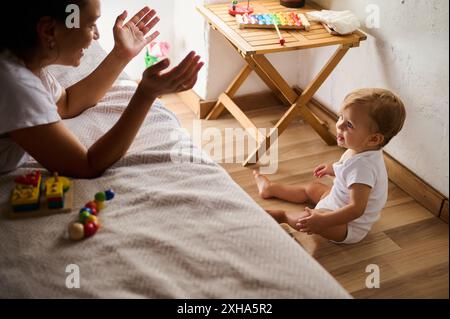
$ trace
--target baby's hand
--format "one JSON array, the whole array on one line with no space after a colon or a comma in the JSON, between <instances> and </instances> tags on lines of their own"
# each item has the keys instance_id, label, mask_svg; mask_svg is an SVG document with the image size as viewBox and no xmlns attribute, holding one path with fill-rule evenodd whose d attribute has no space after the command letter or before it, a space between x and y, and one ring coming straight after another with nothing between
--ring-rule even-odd
<instances>
[{"instance_id":1,"label":"baby's hand","mask_svg":"<svg viewBox=\"0 0 450 319\"><path fill-rule=\"evenodd\" d=\"M310 235L319 233L322 228L323 230L323 219L324 215L316 210L305 207L305 212L309 213L309 216L304 217L298 220L296 226L298 227L296 227L300 232L304 232Z\"/></svg>"},{"instance_id":2,"label":"baby's hand","mask_svg":"<svg viewBox=\"0 0 450 319\"><path fill-rule=\"evenodd\" d=\"M334 171L332 165L326 164L322 164L320 165L314 169L314 176L317 178L321 178L326 175L334 175Z\"/></svg>"}]
</instances>

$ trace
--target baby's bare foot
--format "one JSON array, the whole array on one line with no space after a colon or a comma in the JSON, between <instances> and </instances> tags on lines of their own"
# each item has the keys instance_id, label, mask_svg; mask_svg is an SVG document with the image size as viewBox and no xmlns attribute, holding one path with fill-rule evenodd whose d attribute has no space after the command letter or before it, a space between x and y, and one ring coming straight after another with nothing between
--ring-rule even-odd
<instances>
[{"instance_id":1,"label":"baby's bare foot","mask_svg":"<svg viewBox=\"0 0 450 319\"><path fill-rule=\"evenodd\" d=\"M288 223L288 219L285 211L281 210L266 210L266 212L270 214L277 222L281 224L282 223Z\"/></svg>"},{"instance_id":2,"label":"baby's bare foot","mask_svg":"<svg viewBox=\"0 0 450 319\"><path fill-rule=\"evenodd\" d=\"M310 213L306 211L288 212L281 210L266 210L266 212L270 214L279 224L287 224L297 231L299 230L299 225L298 227L299 220L305 217L307 217L311 215Z\"/></svg>"},{"instance_id":3,"label":"baby's bare foot","mask_svg":"<svg viewBox=\"0 0 450 319\"><path fill-rule=\"evenodd\" d=\"M270 180L266 177L260 174L256 171L253 171L254 177L259 191L259 195L264 199L267 199L273 197L271 196L269 188L271 184Z\"/></svg>"},{"instance_id":4,"label":"baby's bare foot","mask_svg":"<svg viewBox=\"0 0 450 319\"><path fill-rule=\"evenodd\" d=\"M299 228L298 224L300 219L307 217L311 215L309 212L305 211L300 211L296 212L292 212L286 213L287 223L293 228L297 230L299 230Z\"/></svg>"}]
</instances>

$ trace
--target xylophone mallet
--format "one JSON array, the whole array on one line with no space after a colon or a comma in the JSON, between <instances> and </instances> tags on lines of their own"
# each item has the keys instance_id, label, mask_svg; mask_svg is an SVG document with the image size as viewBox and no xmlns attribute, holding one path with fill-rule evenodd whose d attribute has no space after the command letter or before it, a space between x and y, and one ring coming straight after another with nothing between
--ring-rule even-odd
<instances>
[{"instance_id":1,"label":"xylophone mallet","mask_svg":"<svg viewBox=\"0 0 450 319\"><path fill-rule=\"evenodd\" d=\"M285 40L282 36L278 27L278 25L276 21L274 21L274 25L279 38L279 41L280 45L284 46L285 42Z\"/></svg>"}]
</instances>

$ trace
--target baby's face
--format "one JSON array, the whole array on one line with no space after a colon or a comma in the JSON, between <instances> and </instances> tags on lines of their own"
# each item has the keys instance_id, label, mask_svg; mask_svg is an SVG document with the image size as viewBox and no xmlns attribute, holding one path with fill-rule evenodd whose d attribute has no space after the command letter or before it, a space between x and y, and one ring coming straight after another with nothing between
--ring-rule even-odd
<instances>
[{"instance_id":1,"label":"baby's face","mask_svg":"<svg viewBox=\"0 0 450 319\"><path fill-rule=\"evenodd\" d=\"M370 117L366 109L362 107L358 107L357 105L352 105L341 109L340 115L337 124L336 122L337 136L337 140L338 146L354 150L354 151L359 152L378 148L380 143L376 139L377 135L375 130L376 126L375 122Z\"/></svg>"}]
</instances>

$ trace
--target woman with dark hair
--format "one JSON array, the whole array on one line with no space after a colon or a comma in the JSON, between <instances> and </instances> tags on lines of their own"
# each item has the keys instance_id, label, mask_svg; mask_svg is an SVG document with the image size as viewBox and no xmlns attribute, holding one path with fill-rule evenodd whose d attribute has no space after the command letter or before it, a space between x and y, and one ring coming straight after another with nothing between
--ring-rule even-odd
<instances>
[{"instance_id":1,"label":"woman with dark hair","mask_svg":"<svg viewBox=\"0 0 450 319\"><path fill-rule=\"evenodd\" d=\"M162 94L179 92L192 88L197 80L197 75L203 64L194 52L189 53L179 65L168 72L161 73L170 66L167 59L144 71L142 80L129 104L116 124L87 150L60 120L75 117L96 104L104 95L125 67L144 47L158 36L158 31L146 36L159 20L155 11L145 7L125 23L127 12L122 13L117 19L113 29L115 46L102 63L86 78L66 89L62 87L45 67L53 64L78 66L86 48L99 37L96 21L100 15L100 0L42 0L25 2L26 10L12 10L23 13L18 24L15 16L5 17L1 33L0 56L0 173L11 171L23 164L30 155L49 171L80 178L93 178L99 176L126 153L155 99ZM78 12L67 10L75 7L70 5L76 5L80 13L78 27L69 26L70 15Z\"/></svg>"}]
</instances>

